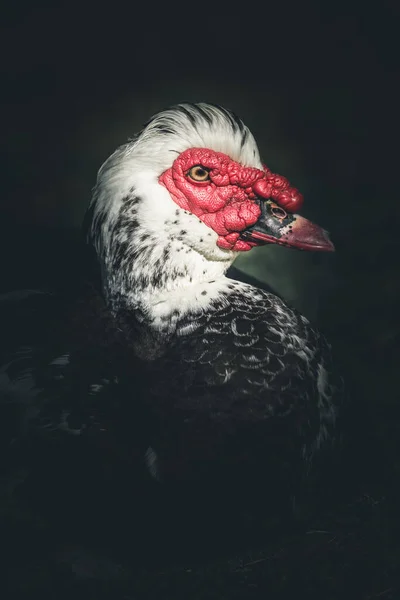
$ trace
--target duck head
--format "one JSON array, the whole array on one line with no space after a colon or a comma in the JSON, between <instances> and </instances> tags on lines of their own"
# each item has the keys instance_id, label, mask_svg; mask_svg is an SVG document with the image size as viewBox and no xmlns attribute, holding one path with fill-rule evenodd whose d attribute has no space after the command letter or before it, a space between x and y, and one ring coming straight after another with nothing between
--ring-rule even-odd
<instances>
[{"instance_id":1,"label":"duck head","mask_svg":"<svg viewBox=\"0 0 400 600\"><path fill-rule=\"evenodd\" d=\"M164 292L192 286L205 281L213 282L225 272L239 253L249 251L256 245L277 244L302 250L333 251L334 247L324 229L299 215L303 200L302 195L283 177L273 173L262 163L254 137L240 119L222 107L201 103L178 105L155 115L135 138L116 150L100 168L89 212L88 238L95 248L101 267L104 294L114 306L118 299L130 297L130 302L157 303Z\"/></svg>"}]
</instances>

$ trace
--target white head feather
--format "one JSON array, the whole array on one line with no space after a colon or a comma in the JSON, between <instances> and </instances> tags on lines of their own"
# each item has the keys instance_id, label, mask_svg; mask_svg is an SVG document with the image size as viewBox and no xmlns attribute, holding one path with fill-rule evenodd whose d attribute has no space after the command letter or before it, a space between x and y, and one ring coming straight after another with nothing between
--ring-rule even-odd
<instances>
[{"instance_id":1,"label":"white head feather","mask_svg":"<svg viewBox=\"0 0 400 600\"><path fill-rule=\"evenodd\" d=\"M104 292L112 307L116 305L114 298L122 296L132 304L146 306L162 303L165 293L177 292L177 296L182 303L182 287L186 287L184 297L191 303L198 301L204 304L205 298L197 298L196 284L220 278L236 257L237 253L217 247L217 234L191 213L178 207L166 189L158 181L160 175L170 167L179 154L190 148L201 147L224 153L242 165L263 169L258 149L251 131L234 115L221 107L200 103L178 105L155 115L135 138L116 150L100 168L90 208L92 219L89 234L101 262ZM163 286L154 285L151 272L162 260ZM115 259L122 246L131 258L115 269ZM126 227L120 227L122 213ZM168 271L180 275L168 278ZM169 250L167 260L164 251L167 246ZM128 228L129 221L136 226ZM184 230L186 235L178 235Z\"/></svg>"}]
</instances>

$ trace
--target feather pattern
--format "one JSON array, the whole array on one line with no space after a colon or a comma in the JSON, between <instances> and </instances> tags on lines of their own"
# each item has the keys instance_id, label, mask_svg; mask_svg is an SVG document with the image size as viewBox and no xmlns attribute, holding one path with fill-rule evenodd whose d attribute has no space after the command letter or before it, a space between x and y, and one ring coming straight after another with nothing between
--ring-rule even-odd
<instances>
[{"instance_id":1,"label":"feather pattern","mask_svg":"<svg viewBox=\"0 0 400 600\"><path fill-rule=\"evenodd\" d=\"M290 465L291 473L308 472L315 456L334 440L338 408L342 400L341 381L333 373L330 348L322 335L304 318L275 295L225 276L237 253L216 246L217 234L196 216L178 206L157 179L178 154L191 147L212 148L249 167L263 168L251 131L233 114L217 106L182 104L156 115L134 139L117 150L101 167L85 223L87 239L94 251L100 277L73 306L54 309L50 296L24 295L10 303L26 316L17 318L22 340L15 340L15 329L10 328L9 345L1 360L0 383L3 389L2 408L18 407L19 416L8 438L11 442L31 429L47 435L101 440L106 432L112 446L122 445L132 455L135 444L156 480L168 475L182 477L201 472L255 465L270 477L277 464ZM25 302L34 312L24 313Z\"/></svg>"}]
</instances>

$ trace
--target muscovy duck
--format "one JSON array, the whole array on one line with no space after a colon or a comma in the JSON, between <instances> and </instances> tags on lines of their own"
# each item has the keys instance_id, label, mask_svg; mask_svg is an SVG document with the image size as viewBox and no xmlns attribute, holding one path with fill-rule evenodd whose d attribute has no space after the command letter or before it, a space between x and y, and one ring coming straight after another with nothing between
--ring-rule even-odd
<instances>
[{"instance_id":1,"label":"muscovy duck","mask_svg":"<svg viewBox=\"0 0 400 600\"><path fill-rule=\"evenodd\" d=\"M308 472L316 457L322 456L334 439L338 408L341 402L340 384L332 375L330 348L322 335L279 297L224 275L238 254L259 245L278 244L304 250L333 251L333 246L325 230L298 215L303 196L283 177L272 173L261 161L254 136L236 115L218 105L182 103L155 115L134 138L114 152L101 167L85 219L85 231L98 271L73 311L61 309L62 330L55 345L47 343L34 350L24 347L2 367L3 389L8 385L7 399L16 397L11 386L24 382L17 404L24 407L24 431L36 427L43 435L108 440L105 447L120 445L120 455L133 457L137 446L153 476L162 481L240 481L241 476L266 474L268 479L291 493L293 482Z\"/></svg>"}]
</instances>

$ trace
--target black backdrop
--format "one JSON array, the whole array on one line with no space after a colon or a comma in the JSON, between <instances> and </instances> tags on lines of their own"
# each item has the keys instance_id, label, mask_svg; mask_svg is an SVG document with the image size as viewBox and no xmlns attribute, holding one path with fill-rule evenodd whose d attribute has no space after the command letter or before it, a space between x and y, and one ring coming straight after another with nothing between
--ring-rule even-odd
<instances>
[{"instance_id":1,"label":"black backdrop","mask_svg":"<svg viewBox=\"0 0 400 600\"><path fill-rule=\"evenodd\" d=\"M395 2L363 5L330 3L294 7L289 4L242 7L202 5L129 6L86 9L48 5L9 5L3 19L1 38L2 123L1 128L0 289L69 282L79 261L74 243L100 163L156 111L181 100L217 102L237 112L254 132L267 165L288 177L305 195L304 214L328 228L338 251L333 256L302 254L280 249L263 249L244 257L237 267L271 285L320 324L334 343L347 377L355 391L353 400L359 424L354 438L365 444L365 469L370 491L378 488L398 493L393 477L399 463L399 397L396 373L400 342L398 256L399 248L397 172L398 140L397 27L399 12Z\"/></svg>"},{"instance_id":2,"label":"black backdrop","mask_svg":"<svg viewBox=\"0 0 400 600\"><path fill-rule=\"evenodd\" d=\"M383 2L378 7L349 3L293 5L289 4L241 7L169 5L95 8L23 3L7 6L1 37L2 90L0 232L0 289L40 284L44 281L67 281L79 261L70 243L78 231L100 163L157 111L180 100L218 102L237 112L255 133L265 162L275 171L286 175L305 195L304 213L329 230L338 250L334 256L296 253L279 248L264 249L247 254L237 261L237 267L269 284L325 328L351 338L353 344L395 343L399 293L397 266L399 205L396 185L398 134L396 119L398 112L396 18L400 15L395 3Z\"/></svg>"}]
</instances>

